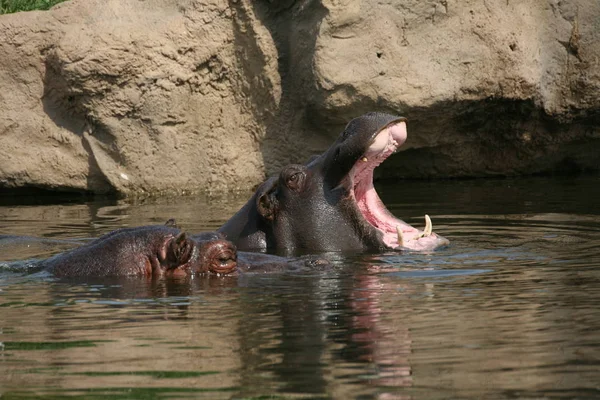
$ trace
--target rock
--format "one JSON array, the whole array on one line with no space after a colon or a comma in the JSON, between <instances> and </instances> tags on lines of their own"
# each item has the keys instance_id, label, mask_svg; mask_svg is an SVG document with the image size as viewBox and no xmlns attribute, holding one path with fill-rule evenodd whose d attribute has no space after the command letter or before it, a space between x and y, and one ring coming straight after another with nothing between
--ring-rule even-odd
<instances>
[{"instance_id":1,"label":"rock","mask_svg":"<svg viewBox=\"0 0 600 400\"><path fill-rule=\"evenodd\" d=\"M267 31L254 21L251 9L243 5L232 8L222 1L161 1L81 0L63 3L49 11L12 14L0 17L0 85L4 89L0 99L0 185L6 187L32 187L100 192L116 191L121 193L236 189L251 187L264 178L264 165L259 144L279 100L280 86L274 45Z\"/></svg>"},{"instance_id":2,"label":"rock","mask_svg":"<svg viewBox=\"0 0 600 400\"><path fill-rule=\"evenodd\" d=\"M392 157L378 172L385 177L442 177L528 174L552 170L579 169L599 169L600 159L600 2L591 0L521 2L512 0L500 1L420 1L324 0L320 2L299 2L277 10L262 1L258 13L275 38L280 53L289 55L289 59L282 74L282 108L305 111L306 118L291 123L287 129L294 131L315 129L339 132L348 120L368 110L384 111L409 117L408 140L400 156ZM286 86L302 93L300 102L286 91Z\"/></svg>"},{"instance_id":3,"label":"rock","mask_svg":"<svg viewBox=\"0 0 600 400\"><path fill-rule=\"evenodd\" d=\"M375 2L371 0L315 1L194 1L72 0L46 11L0 15L0 188L38 187L46 189L120 193L210 191L251 188L287 163L304 162L311 154L323 151L351 118L371 110L399 113L409 118L409 138L400 155L390 158L378 171L382 177L433 177L511 175L570 169L598 169L600 162L600 3L593 0L552 0L536 2L455 0Z\"/></svg>"}]
</instances>

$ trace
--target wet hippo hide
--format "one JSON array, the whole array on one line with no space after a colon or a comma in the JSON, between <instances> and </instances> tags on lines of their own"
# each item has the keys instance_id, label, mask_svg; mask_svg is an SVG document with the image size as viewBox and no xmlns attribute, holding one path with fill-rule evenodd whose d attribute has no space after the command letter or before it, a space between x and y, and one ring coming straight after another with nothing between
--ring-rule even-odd
<instances>
[{"instance_id":1,"label":"wet hippo hide","mask_svg":"<svg viewBox=\"0 0 600 400\"><path fill-rule=\"evenodd\" d=\"M407 135L406 118L380 113L368 113L351 121L328 150L305 165L295 164L283 168L278 176L272 177L262 184L247 203L229 220L218 231L243 250L259 251L272 250L287 254L296 252L405 250L428 251L449 244L448 240L432 232L432 225L429 217L425 215L425 228L420 230L393 216L383 204L373 185L373 170L405 142Z\"/></svg>"},{"instance_id":2,"label":"wet hippo hide","mask_svg":"<svg viewBox=\"0 0 600 400\"><path fill-rule=\"evenodd\" d=\"M32 237L4 235L0 237L0 245L11 246L20 243L51 242L57 245L79 246L46 259L32 262L1 264L4 270L12 272L40 272L49 273L57 277L110 277L143 276L155 278L160 277L192 277L198 275L234 276L240 274L296 271L308 268L314 268L330 264L325 260L314 257L286 258L268 254L238 252L234 244L224 239L224 235L217 232L206 232L192 235L188 235L176 226L173 220L169 220L166 225L155 225L118 229L88 242L52 240Z\"/></svg>"}]
</instances>

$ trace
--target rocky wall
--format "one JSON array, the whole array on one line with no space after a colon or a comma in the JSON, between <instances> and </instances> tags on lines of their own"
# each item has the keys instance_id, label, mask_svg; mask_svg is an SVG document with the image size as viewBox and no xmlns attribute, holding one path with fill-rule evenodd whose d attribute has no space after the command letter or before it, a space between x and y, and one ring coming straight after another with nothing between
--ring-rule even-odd
<instances>
[{"instance_id":1,"label":"rocky wall","mask_svg":"<svg viewBox=\"0 0 600 400\"><path fill-rule=\"evenodd\" d=\"M379 176L391 178L488 176L528 174L549 171L596 170L600 164L600 2L593 0L544 0L535 2L512 0L381 1L359 0L250 1L188 0L71 0L44 12L29 12L0 16L0 189L33 188L78 191L132 193L215 191L250 188L288 163L305 161L310 155L324 150L350 118L375 109L408 116L409 139L401 152L377 169Z\"/></svg>"}]
</instances>

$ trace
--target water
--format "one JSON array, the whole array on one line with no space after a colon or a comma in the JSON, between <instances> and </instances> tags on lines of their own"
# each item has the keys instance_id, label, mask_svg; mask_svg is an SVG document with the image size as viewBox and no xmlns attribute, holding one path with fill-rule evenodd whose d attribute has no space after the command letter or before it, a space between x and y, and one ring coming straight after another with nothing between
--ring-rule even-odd
<instances>
[{"instance_id":1,"label":"water","mask_svg":"<svg viewBox=\"0 0 600 400\"><path fill-rule=\"evenodd\" d=\"M331 269L309 273L194 280L190 282L150 281L135 279L112 281L60 281L33 279L5 270L0 277L0 398L56 397L161 399L168 398L243 399L295 398L372 399L551 399L600 398L600 177L572 177L494 180L385 183L378 190L391 210L412 224L422 226L424 213L431 215L435 231L452 240L449 248L429 254L330 255L336 263ZM0 210L0 233L41 236L50 239L86 239L120 227L163 222L172 216L189 232L215 229L246 201L245 197L224 196L220 198L182 198L140 201L132 204L113 200L44 204L49 199L4 198ZM47 256L57 251L56 243L0 249L0 260L14 260Z\"/></svg>"}]
</instances>

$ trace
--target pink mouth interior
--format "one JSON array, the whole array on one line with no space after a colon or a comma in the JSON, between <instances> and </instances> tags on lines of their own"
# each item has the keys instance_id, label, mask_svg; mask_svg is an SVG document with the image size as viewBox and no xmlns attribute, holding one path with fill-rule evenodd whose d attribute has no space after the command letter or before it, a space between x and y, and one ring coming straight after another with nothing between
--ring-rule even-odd
<instances>
[{"instance_id":1,"label":"pink mouth interior","mask_svg":"<svg viewBox=\"0 0 600 400\"><path fill-rule=\"evenodd\" d=\"M407 136L406 123L402 121L388 126L379 132L366 152L356 163L350 173L353 184L354 196L360 211L367 222L383 233L383 241L389 248L395 248L399 246L396 227L400 227L403 233L404 242L402 247L417 250L432 249L444 243L440 239L436 234L420 238L422 232L392 215L387 209L378 195L373 185L373 170L405 142Z\"/></svg>"}]
</instances>

